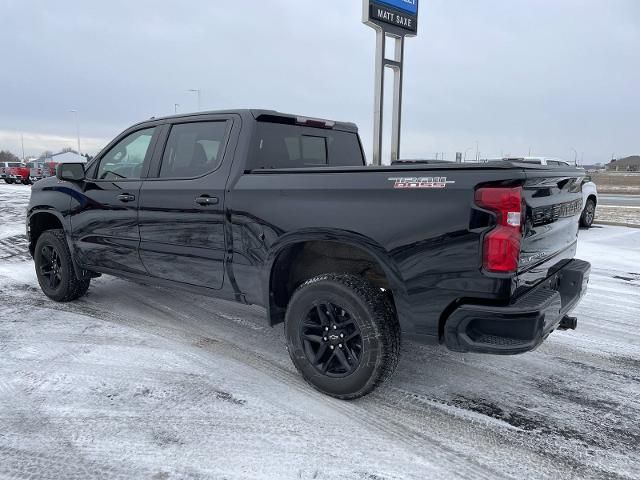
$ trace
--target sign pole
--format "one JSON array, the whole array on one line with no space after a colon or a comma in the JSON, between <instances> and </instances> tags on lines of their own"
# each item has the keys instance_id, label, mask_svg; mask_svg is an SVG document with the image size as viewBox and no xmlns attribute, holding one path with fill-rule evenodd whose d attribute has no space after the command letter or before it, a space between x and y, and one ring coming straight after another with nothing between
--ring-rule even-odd
<instances>
[{"instance_id":1,"label":"sign pole","mask_svg":"<svg viewBox=\"0 0 640 480\"><path fill-rule=\"evenodd\" d=\"M401 119L402 113L402 99L403 77L404 38L404 37L395 38L395 51L394 55L397 65L391 67L394 71L394 93L393 104L392 127L391 162L399 160L400 156Z\"/></svg>"},{"instance_id":2,"label":"sign pole","mask_svg":"<svg viewBox=\"0 0 640 480\"><path fill-rule=\"evenodd\" d=\"M383 130L384 108L384 76L386 41L386 33L381 29L376 29L376 52L374 98L374 130L373 165L382 165L382 147L383 141L382 134Z\"/></svg>"},{"instance_id":3,"label":"sign pole","mask_svg":"<svg viewBox=\"0 0 640 480\"><path fill-rule=\"evenodd\" d=\"M413 36L417 35L418 0L363 0L363 23L376 29L376 44L374 98L374 126L373 165L378 166L382 164L382 156L384 109L385 68L391 68L394 73L394 83L392 121L391 162L400 159L401 124L402 110L403 65L404 59L404 41L406 36ZM386 59L386 49L387 37L393 39L395 44L393 59Z\"/></svg>"}]
</instances>

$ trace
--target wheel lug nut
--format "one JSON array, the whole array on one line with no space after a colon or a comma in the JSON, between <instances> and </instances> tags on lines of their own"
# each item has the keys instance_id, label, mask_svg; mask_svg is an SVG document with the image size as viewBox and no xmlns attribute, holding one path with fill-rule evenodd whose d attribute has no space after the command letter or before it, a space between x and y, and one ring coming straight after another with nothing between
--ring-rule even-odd
<instances>
[{"instance_id":1,"label":"wheel lug nut","mask_svg":"<svg viewBox=\"0 0 640 480\"><path fill-rule=\"evenodd\" d=\"M328 339L327 337L323 337L323 339L325 342L329 340Z\"/></svg>"},{"instance_id":2,"label":"wheel lug nut","mask_svg":"<svg viewBox=\"0 0 640 480\"><path fill-rule=\"evenodd\" d=\"M333 329L336 330L337 328L337 326L335 325L333 325Z\"/></svg>"},{"instance_id":3,"label":"wheel lug nut","mask_svg":"<svg viewBox=\"0 0 640 480\"><path fill-rule=\"evenodd\" d=\"M344 338L344 334L342 332L340 335L340 338Z\"/></svg>"},{"instance_id":4,"label":"wheel lug nut","mask_svg":"<svg viewBox=\"0 0 640 480\"><path fill-rule=\"evenodd\" d=\"M329 330L329 327L324 327L324 330L327 331Z\"/></svg>"},{"instance_id":5,"label":"wheel lug nut","mask_svg":"<svg viewBox=\"0 0 640 480\"><path fill-rule=\"evenodd\" d=\"M343 348L343 345L341 344L338 345L339 348Z\"/></svg>"},{"instance_id":6,"label":"wheel lug nut","mask_svg":"<svg viewBox=\"0 0 640 480\"><path fill-rule=\"evenodd\" d=\"M334 350L335 347L332 345L330 347L331 350Z\"/></svg>"}]
</instances>

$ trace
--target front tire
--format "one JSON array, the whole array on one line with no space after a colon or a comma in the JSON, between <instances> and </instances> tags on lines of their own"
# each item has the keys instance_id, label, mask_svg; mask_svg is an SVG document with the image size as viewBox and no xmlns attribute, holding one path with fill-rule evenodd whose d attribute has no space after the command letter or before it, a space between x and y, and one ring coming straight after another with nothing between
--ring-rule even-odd
<instances>
[{"instance_id":1,"label":"front tire","mask_svg":"<svg viewBox=\"0 0 640 480\"><path fill-rule=\"evenodd\" d=\"M591 198L589 198L586 203L585 207L580 218L580 225L585 228L590 228L592 225L595 218L596 202Z\"/></svg>"},{"instance_id":2,"label":"front tire","mask_svg":"<svg viewBox=\"0 0 640 480\"><path fill-rule=\"evenodd\" d=\"M90 279L80 279L76 276L70 252L65 238L64 231L59 229L44 231L37 241L33 256L39 285L46 296L57 302L68 302L76 299L86 294L90 283Z\"/></svg>"},{"instance_id":3,"label":"front tire","mask_svg":"<svg viewBox=\"0 0 640 480\"><path fill-rule=\"evenodd\" d=\"M295 291L289 303L285 319L285 329L290 357L298 370L309 384L321 392L334 397L348 400L361 397L371 392L394 372L399 357L400 341L399 327L394 310L382 291L360 277L347 274L324 274L308 280Z\"/></svg>"}]
</instances>

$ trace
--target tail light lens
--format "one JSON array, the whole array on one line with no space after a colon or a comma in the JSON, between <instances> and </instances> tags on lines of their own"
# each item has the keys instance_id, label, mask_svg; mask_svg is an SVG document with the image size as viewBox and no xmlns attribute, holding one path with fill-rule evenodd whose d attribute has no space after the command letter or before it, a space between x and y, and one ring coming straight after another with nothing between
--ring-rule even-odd
<instances>
[{"instance_id":1,"label":"tail light lens","mask_svg":"<svg viewBox=\"0 0 640 480\"><path fill-rule=\"evenodd\" d=\"M522 237L521 223L523 214L522 197L522 187L485 187L477 190L475 197L476 204L482 208L495 212L497 219L497 226L485 235L483 246L483 266L486 271L498 273L511 273L517 271Z\"/></svg>"}]
</instances>

